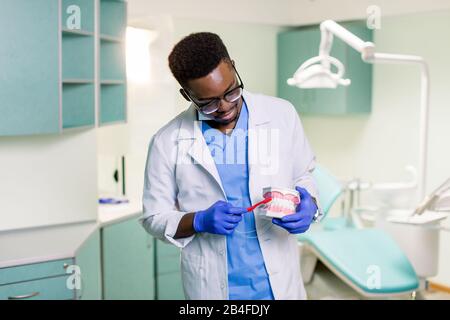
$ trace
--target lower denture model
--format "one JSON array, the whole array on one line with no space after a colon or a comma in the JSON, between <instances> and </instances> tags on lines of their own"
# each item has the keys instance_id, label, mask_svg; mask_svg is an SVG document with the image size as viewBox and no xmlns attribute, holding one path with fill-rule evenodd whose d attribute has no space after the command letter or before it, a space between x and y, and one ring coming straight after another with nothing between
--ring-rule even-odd
<instances>
[{"instance_id":1,"label":"lower denture model","mask_svg":"<svg viewBox=\"0 0 450 320\"><path fill-rule=\"evenodd\" d=\"M262 207L265 212L266 217L270 217L281 218L287 215L295 213L297 205L300 203L300 197L298 191L292 189L284 188L278 188L268 187L263 189L263 196L265 199L269 198L273 199Z\"/></svg>"}]
</instances>

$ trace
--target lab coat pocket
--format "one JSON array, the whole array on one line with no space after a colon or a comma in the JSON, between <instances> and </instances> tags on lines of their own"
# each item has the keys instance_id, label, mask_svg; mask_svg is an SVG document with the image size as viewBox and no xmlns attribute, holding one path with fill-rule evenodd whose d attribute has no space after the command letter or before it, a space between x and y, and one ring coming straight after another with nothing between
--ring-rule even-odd
<instances>
[{"instance_id":1,"label":"lab coat pocket","mask_svg":"<svg viewBox=\"0 0 450 320\"><path fill-rule=\"evenodd\" d=\"M185 296L187 300L195 300L204 299L206 283L206 274L204 258L201 256L188 253L182 252L181 259L181 272Z\"/></svg>"}]
</instances>

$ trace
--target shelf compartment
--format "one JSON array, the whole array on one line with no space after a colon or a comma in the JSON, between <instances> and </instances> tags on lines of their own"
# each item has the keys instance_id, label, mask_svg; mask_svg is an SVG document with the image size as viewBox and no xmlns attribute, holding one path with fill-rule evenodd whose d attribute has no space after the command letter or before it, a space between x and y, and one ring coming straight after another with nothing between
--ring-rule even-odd
<instances>
[{"instance_id":1,"label":"shelf compartment","mask_svg":"<svg viewBox=\"0 0 450 320\"><path fill-rule=\"evenodd\" d=\"M126 84L102 84L100 94L100 119L99 123L102 124L117 122L124 122L126 119Z\"/></svg>"},{"instance_id":2,"label":"shelf compartment","mask_svg":"<svg viewBox=\"0 0 450 320\"><path fill-rule=\"evenodd\" d=\"M66 129L75 127L94 126L95 124L95 88L93 83L64 83L62 89L62 113L63 129Z\"/></svg>"},{"instance_id":3,"label":"shelf compartment","mask_svg":"<svg viewBox=\"0 0 450 320\"><path fill-rule=\"evenodd\" d=\"M114 42L101 40L100 49L100 81L113 80L126 80L125 63L125 52L124 43Z\"/></svg>"},{"instance_id":4,"label":"shelf compartment","mask_svg":"<svg viewBox=\"0 0 450 320\"><path fill-rule=\"evenodd\" d=\"M61 31L62 31L63 35L66 34L70 34L84 36L94 36L94 33L92 32L79 30L75 30L63 28Z\"/></svg>"},{"instance_id":5,"label":"shelf compartment","mask_svg":"<svg viewBox=\"0 0 450 320\"><path fill-rule=\"evenodd\" d=\"M95 57L94 50L94 37L76 34L74 33L63 33L62 38L62 75L63 79L75 79L94 80L94 58Z\"/></svg>"},{"instance_id":6,"label":"shelf compartment","mask_svg":"<svg viewBox=\"0 0 450 320\"><path fill-rule=\"evenodd\" d=\"M107 36L110 36L118 38L122 38L125 36L126 22L126 2L122 1L114 0L100 0L100 34Z\"/></svg>"},{"instance_id":7,"label":"shelf compartment","mask_svg":"<svg viewBox=\"0 0 450 320\"><path fill-rule=\"evenodd\" d=\"M101 33L100 38L101 41L120 42L124 42L124 38L119 37L115 37L107 35L102 35Z\"/></svg>"},{"instance_id":8,"label":"shelf compartment","mask_svg":"<svg viewBox=\"0 0 450 320\"><path fill-rule=\"evenodd\" d=\"M92 79L63 79L63 84L83 84L94 83L94 80Z\"/></svg>"},{"instance_id":9,"label":"shelf compartment","mask_svg":"<svg viewBox=\"0 0 450 320\"><path fill-rule=\"evenodd\" d=\"M80 29L75 29L69 31L77 31L81 32L94 33L94 2L96 1L90 0L63 0L61 10L61 28L65 31L70 29L70 25L67 23L73 13L71 12L67 13L67 9L72 5L78 6L80 9Z\"/></svg>"},{"instance_id":10,"label":"shelf compartment","mask_svg":"<svg viewBox=\"0 0 450 320\"><path fill-rule=\"evenodd\" d=\"M123 80L102 80L101 83L103 85L107 85L120 84L124 84L127 83Z\"/></svg>"}]
</instances>

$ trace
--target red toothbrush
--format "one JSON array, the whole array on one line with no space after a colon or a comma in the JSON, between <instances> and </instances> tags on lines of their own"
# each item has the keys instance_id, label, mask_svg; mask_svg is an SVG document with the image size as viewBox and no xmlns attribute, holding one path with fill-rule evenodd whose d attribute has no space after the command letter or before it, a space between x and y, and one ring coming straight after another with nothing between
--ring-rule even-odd
<instances>
[{"instance_id":1,"label":"red toothbrush","mask_svg":"<svg viewBox=\"0 0 450 320\"><path fill-rule=\"evenodd\" d=\"M255 208L263 204L265 204L271 201L272 199L273 198L269 197L257 203L252 206L247 208L247 212L253 211Z\"/></svg>"}]
</instances>

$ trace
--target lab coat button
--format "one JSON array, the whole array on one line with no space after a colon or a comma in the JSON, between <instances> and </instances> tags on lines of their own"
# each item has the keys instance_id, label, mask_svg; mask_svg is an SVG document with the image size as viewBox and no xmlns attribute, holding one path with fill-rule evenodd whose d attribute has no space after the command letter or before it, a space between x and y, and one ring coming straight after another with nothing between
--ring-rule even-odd
<instances>
[{"instance_id":1,"label":"lab coat button","mask_svg":"<svg viewBox=\"0 0 450 320\"><path fill-rule=\"evenodd\" d=\"M224 250L223 249L219 251L220 255L224 255Z\"/></svg>"},{"instance_id":2,"label":"lab coat button","mask_svg":"<svg viewBox=\"0 0 450 320\"><path fill-rule=\"evenodd\" d=\"M222 290L223 288L224 290L225 286L224 281L223 283L222 281L220 286Z\"/></svg>"}]
</instances>

